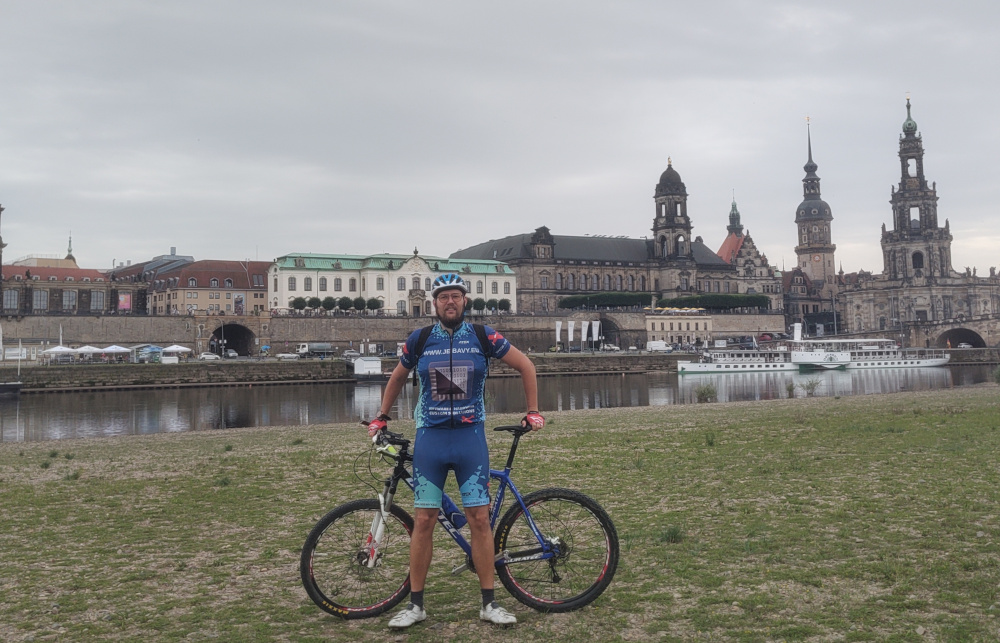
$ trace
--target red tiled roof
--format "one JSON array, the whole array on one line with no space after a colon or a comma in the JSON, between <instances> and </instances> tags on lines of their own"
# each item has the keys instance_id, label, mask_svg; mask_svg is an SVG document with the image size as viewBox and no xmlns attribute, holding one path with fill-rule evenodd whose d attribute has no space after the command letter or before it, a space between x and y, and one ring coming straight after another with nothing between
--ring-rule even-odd
<instances>
[{"instance_id":1,"label":"red tiled roof","mask_svg":"<svg viewBox=\"0 0 1000 643\"><path fill-rule=\"evenodd\" d=\"M738 235L734 233L730 233L723 243L717 253L718 256L728 263L734 264L738 253L742 246L745 238L743 235Z\"/></svg>"},{"instance_id":2,"label":"red tiled roof","mask_svg":"<svg viewBox=\"0 0 1000 643\"><path fill-rule=\"evenodd\" d=\"M85 277L95 282L99 279L103 281L110 281L102 271L94 269L46 267L15 265L4 265L2 269L2 278L6 281L14 281L19 275L23 281L37 276L40 281L49 281L52 276L58 281L65 281L69 276L75 281L82 281Z\"/></svg>"},{"instance_id":3,"label":"red tiled roof","mask_svg":"<svg viewBox=\"0 0 1000 643\"><path fill-rule=\"evenodd\" d=\"M221 288L227 278L232 280L234 289L266 290L266 278L271 262L255 261L246 262L221 260L202 260L189 263L172 270L164 271L157 274L153 290L164 290L168 288L188 288L188 280L194 278L199 288L209 288L212 278L218 279ZM261 276L257 284L253 283L252 274Z\"/></svg>"}]
</instances>

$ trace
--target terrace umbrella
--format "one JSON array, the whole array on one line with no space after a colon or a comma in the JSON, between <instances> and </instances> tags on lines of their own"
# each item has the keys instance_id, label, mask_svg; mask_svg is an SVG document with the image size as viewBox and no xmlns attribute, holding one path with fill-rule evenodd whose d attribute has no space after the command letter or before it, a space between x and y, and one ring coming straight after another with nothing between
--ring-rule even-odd
<instances>
[{"instance_id":1,"label":"terrace umbrella","mask_svg":"<svg viewBox=\"0 0 1000 643\"><path fill-rule=\"evenodd\" d=\"M114 354L127 353L131 353L130 349L117 345L112 345L100 350L103 353L110 353Z\"/></svg>"},{"instance_id":2,"label":"terrace umbrella","mask_svg":"<svg viewBox=\"0 0 1000 643\"><path fill-rule=\"evenodd\" d=\"M178 345L172 345L161 350L165 353L184 352L192 352L192 349Z\"/></svg>"},{"instance_id":3,"label":"terrace umbrella","mask_svg":"<svg viewBox=\"0 0 1000 643\"><path fill-rule=\"evenodd\" d=\"M104 349L102 349L88 345L75 349L78 354L94 354L104 352Z\"/></svg>"},{"instance_id":4,"label":"terrace umbrella","mask_svg":"<svg viewBox=\"0 0 1000 643\"><path fill-rule=\"evenodd\" d=\"M43 354L54 355L72 355L77 354L77 350L59 345L46 350L42 351Z\"/></svg>"}]
</instances>

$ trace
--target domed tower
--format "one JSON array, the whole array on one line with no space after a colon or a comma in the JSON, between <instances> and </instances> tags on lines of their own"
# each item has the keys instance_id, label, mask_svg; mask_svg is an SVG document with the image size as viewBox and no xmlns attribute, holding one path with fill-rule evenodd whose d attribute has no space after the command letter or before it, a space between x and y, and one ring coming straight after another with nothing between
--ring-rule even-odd
<instances>
[{"instance_id":1,"label":"domed tower","mask_svg":"<svg viewBox=\"0 0 1000 643\"><path fill-rule=\"evenodd\" d=\"M820 186L820 178L816 175L817 165L813 160L811 149L811 133L807 126L808 159L803 169L807 173L803 180L803 201L797 208L795 221L798 229L798 244L795 248L799 267L806 273L824 297L830 296L836 290L836 281L834 263L834 255L836 247L832 242L832 215L830 207L821 197Z\"/></svg>"},{"instance_id":2,"label":"domed tower","mask_svg":"<svg viewBox=\"0 0 1000 643\"><path fill-rule=\"evenodd\" d=\"M887 231L883 225L882 242L884 265L883 274L892 279L930 279L951 276L951 233L947 224L942 228L938 226L936 184L928 184L924 176L922 139L916 123L912 118L910 101L907 97L907 117L903 124L899 142L899 155L901 167L901 177L898 188L893 188L890 201L893 212L893 230Z\"/></svg>"},{"instance_id":3,"label":"domed tower","mask_svg":"<svg viewBox=\"0 0 1000 643\"><path fill-rule=\"evenodd\" d=\"M657 258L665 260L693 260L693 253L691 245L691 223L687 213L687 195L686 188L677 171L673 169L671 161L668 157L668 166L661 176L654 193L656 212L653 225L654 253Z\"/></svg>"}]
</instances>

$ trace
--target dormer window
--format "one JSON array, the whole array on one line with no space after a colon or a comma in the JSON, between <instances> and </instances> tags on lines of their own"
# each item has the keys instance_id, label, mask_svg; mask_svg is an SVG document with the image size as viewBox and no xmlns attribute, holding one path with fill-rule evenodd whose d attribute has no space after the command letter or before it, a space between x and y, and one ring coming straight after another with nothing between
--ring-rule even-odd
<instances>
[{"instance_id":1,"label":"dormer window","mask_svg":"<svg viewBox=\"0 0 1000 643\"><path fill-rule=\"evenodd\" d=\"M215 288L219 287L219 280L216 278L211 278L210 281L210 287Z\"/></svg>"},{"instance_id":2,"label":"dormer window","mask_svg":"<svg viewBox=\"0 0 1000 643\"><path fill-rule=\"evenodd\" d=\"M50 281L55 281L58 279L54 276L51 276L47 279Z\"/></svg>"},{"instance_id":3,"label":"dormer window","mask_svg":"<svg viewBox=\"0 0 1000 643\"><path fill-rule=\"evenodd\" d=\"M88 277L83 277L82 280L84 282L89 282L92 280Z\"/></svg>"},{"instance_id":4,"label":"dormer window","mask_svg":"<svg viewBox=\"0 0 1000 643\"><path fill-rule=\"evenodd\" d=\"M21 275L15 275L14 279L16 280L14 281L21 281L22 279Z\"/></svg>"},{"instance_id":5,"label":"dormer window","mask_svg":"<svg viewBox=\"0 0 1000 643\"><path fill-rule=\"evenodd\" d=\"M70 276L67 276L65 280L68 282L70 282L74 281L74 277Z\"/></svg>"},{"instance_id":6,"label":"dormer window","mask_svg":"<svg viewBox=\"0 0 1000 643\"><path fill-rule=\"evenodd\" d=\"M188 281L188 287L197 287L197 279L195 278L189 278Z\"/></svg>"},{"instance_id":7,"label":"dormer window","mask_svg":"<svg viewBox=\"0 0 1000 643\"><path fill-rule=\"evenodd\" d=\"M226 280L225 278L225 287L228 288L232 288L233 286L233 281L231 278L227 278Z\"/></svg>"}]
</instances>

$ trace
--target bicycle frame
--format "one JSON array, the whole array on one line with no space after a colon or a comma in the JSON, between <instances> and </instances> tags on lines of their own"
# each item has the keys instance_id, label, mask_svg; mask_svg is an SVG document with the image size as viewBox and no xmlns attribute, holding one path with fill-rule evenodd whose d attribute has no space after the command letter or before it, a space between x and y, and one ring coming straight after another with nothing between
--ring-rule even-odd
<instances>
[{"instance_id":1,"label":"bicycle frame","mask_svg":"<svg viewBox=\"0 0 1000 643\"><path fill-rule=\"evenodd\" d=\"M499 484L490 511L490 526L492 532L501 513L508 489L514 500L521 508L529 527L540 547L512 555L507 552L499 552L496 556L495 566L531 560L547 559L558 556L558 543L550 542L540 532L510 475L514 458L522 432L513 431L513 440L504 469L490 469L490 478ZM365 546L368 556L367 567L375 567L377 560L377 552L381 544L387 512L392 503L401 479L413 492L415 484L410 471L405 464L413 458L408 453L408 443L399 454L391 454L396 460L392 475L386 479L383 492L379 496L381 514L374 517ZM438 522L464 552L469 560L472 552L471 545L443 509L451 499L444 493L437 518ZM469 567L466 562L451 571L456 575ZM509 427L496 427L495 431L511 429Z\"/></svg>"}]
</instances>

